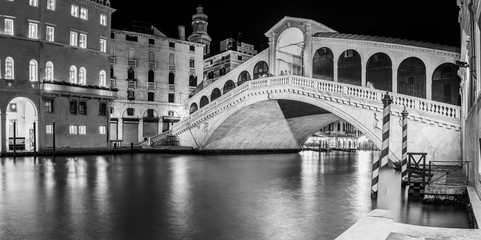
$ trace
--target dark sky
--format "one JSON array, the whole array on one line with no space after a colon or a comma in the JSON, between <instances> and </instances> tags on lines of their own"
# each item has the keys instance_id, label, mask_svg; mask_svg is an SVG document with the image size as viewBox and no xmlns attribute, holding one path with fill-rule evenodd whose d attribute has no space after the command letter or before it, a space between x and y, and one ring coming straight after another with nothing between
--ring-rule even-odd
<instances>
[{"instance_id":1,"label":"dark sky","mask_svg":"<svg viewBox=\"0 0 481 240\"><path fill-rule=\"evenodd\" d=\"M117 10L113 15L113 28L121 29L132 20L137 20L150 22L170 38L177 38L177 25L186 25L186 37L192 32L191 18L200 2L209 18L208 32L212 39L211 48L214 53L218 51L220 41L230 37L236 37L241 31L244 41L255 44L257 50L261 50L267 47L267 39L263 34L285 16L299 17L315 20L341 33L358 34L399 38L429 42L454 46L459 46L460 38L458 15L459 9L456 4L456 0L318 0L311 1L301 0L294 0L289 2L256 0L232 1L201 1L197 0L141 1L135 2L124 0L111 0L111 6ZM158 6L151 4L155 2Z\"/></svg>"}]
</instances>

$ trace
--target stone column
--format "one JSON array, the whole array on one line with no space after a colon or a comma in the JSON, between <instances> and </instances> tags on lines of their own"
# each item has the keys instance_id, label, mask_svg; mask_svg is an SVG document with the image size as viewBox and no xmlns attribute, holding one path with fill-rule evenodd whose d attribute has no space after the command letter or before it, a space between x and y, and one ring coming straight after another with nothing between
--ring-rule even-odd
<instances>
[{"instance_id":1,"label":"stone column","mask_svg":"<svg viewBox=\"0 0 481 240\"><path fill-rule=\"evenodd\" d=\"M0 140L1 142L1 151L2 153L6 152L7 140L8 142L6 128L7 121L6 116L6 112L1 112L0 116L1 132L2 139Z\"/></svg>"},{"instance_id":2,"label":"stone column","mask_svg":"<svg viewBox=\"0 0 481 240\"><path fill-rule=\"evenodd\" d=\"M144 141L143 134L143 118L141 117L138 122L138 140L139 142L143 142Z\"/></svg>"},{"instance_id":3,"label":"stone column","mask_svg":"<svg viewBox=\"0 0 481 240\"><path fill-rule=\"evenodd\" d=\"M312 78L312 61L313 57L312 40L312 27L310 23L304 23L305 29L304 55L303 58L303 75L307 77Z\"/></svg>"},{"instance_id":4,"label":"stone column","mask_svg":"<svg viewBox=\"0 0 481 240\"><path fill-rule=\"evenodd\" d=\"M361 58L361 85L362 87L366 87L366 68L367 64L366 59Z\"/></svg>"},{"instance_id":5,"label":"stone column","mask_svg":"<svg viewBox=\"0 0 481 240\"><path fill-rule=\"evenodd\" d=\"M276 74L276 63L277 65L276 58L276 54L275 50L276 46L275 41L275 33L271 33L271 34L269 37L269 56L268 58L270 62L269 65L269 72L274 75ZM250 76L253 78L253 75Z\"/></svg>"},{"instance_id":6,"label":"stone column","mask_svg":"<svg viewBox=\"0 0 481 240\"><path fill-rule=\"evenodd\" d=\"M333 69L334 67L333 72L334 82L338 82L338 58L340 57L337 57L334 55L333 64ZM334 52L332 53L334 54Z\"/></svg>"}]
</instances>

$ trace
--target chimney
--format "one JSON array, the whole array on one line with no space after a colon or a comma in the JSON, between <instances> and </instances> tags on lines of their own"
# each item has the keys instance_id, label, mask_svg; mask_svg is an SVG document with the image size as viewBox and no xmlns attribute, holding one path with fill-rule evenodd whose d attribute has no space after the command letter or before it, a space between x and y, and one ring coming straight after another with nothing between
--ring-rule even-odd
<instances>
[{"instance_id":1,"label":"chimney","mask_svg":"<svg viewBox=\"0 0 481 240\"><path fill-rule=\"evenodd\" d=\"M181 40L185 41L185 26L181 25L179 25L178 28L178 36L179 40Z\"/></svg>"}]
</instances>

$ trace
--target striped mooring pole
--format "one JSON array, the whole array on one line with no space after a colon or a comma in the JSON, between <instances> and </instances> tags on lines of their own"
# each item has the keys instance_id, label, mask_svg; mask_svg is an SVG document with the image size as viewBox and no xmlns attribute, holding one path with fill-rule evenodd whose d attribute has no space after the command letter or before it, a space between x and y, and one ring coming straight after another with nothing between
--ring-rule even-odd
<instances>
[{"instance_id":1,"label":"striped mooring pole","mask_svg":"<svg viewBox=\"0 0 481 240\"><path fill-rule=\"evenodd\" d=\"M372 198L377 198L378 192L379 172L381 168L388 164L389 145L390 129L390 112L392 100L387 91L382 100L383 104L383 117L382 140L382 144L381 155L379 160L374 160L372 167L372 172L371 195Z\"/></svg>"},{"instance_id":2,"label":"striped mooring pole","mask_svg":"<svg viewBox=\"0 0 481 240\"><path fill-rule=\"evenodd\" d=\"M408 118L408 113L405 107L402 113L402 157L401 176L401 184L404 185L403 179L404 179L407 173L407 139L408 125L408 121L407 116Z\"/></svg>"}]
</instances>

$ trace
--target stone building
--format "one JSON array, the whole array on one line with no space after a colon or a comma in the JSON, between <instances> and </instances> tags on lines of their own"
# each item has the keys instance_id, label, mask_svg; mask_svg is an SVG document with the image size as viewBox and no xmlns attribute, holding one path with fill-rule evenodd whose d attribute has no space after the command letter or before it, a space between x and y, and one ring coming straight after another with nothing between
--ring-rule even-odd
<instances>
[{"instance_id":1,"label":"stone building","mask_svg":"<svg viewBox=\"0 0 481 240\"><path fill-rule=\"evenodd\" d=\"M110 71L111 86L119 89L118 99L112 104L110 129L111 139L126 144L142 142L146 139L169 129L171 125L187 113L184 107L184 102L189 96L189 92L198 85L198 76L202 76L203 62L203 44L185 41L185 31L183 26L179 26L179 39L169 38L153 26L143 23L135 23L123 30L112 30L111 66Z\"/></svg>"},{"instance_id":2,"label":"stone building","mask_svg":"<svg viewBox=\"0 0 481 240\"><path fill-rule=\"evenodd\" d=\"M14 147L18 150L34 151L52 148L55 133L56 146L73 148L86 147L108 147L108 110L112 100L116 98L116 91L107 84L107 76L109 67L107 50L110 44L111 20L112 9L108 0L27 0L23 1L5 0L0 2L0 76L1 152L12 151Z\"/></svg>"},{"instance_id":3,"label":"stone building","mask_svg":"<svg viewBox=\"0 0 481 240\"><path fill-rule=\"evenodd\" d=\"M240 41L237 40L233 38L228 38L220 42L220 52L222 52L230 50L251 55L256 55L258 53L255 49L254 45Z\"/></svg>"}]
</instances>

